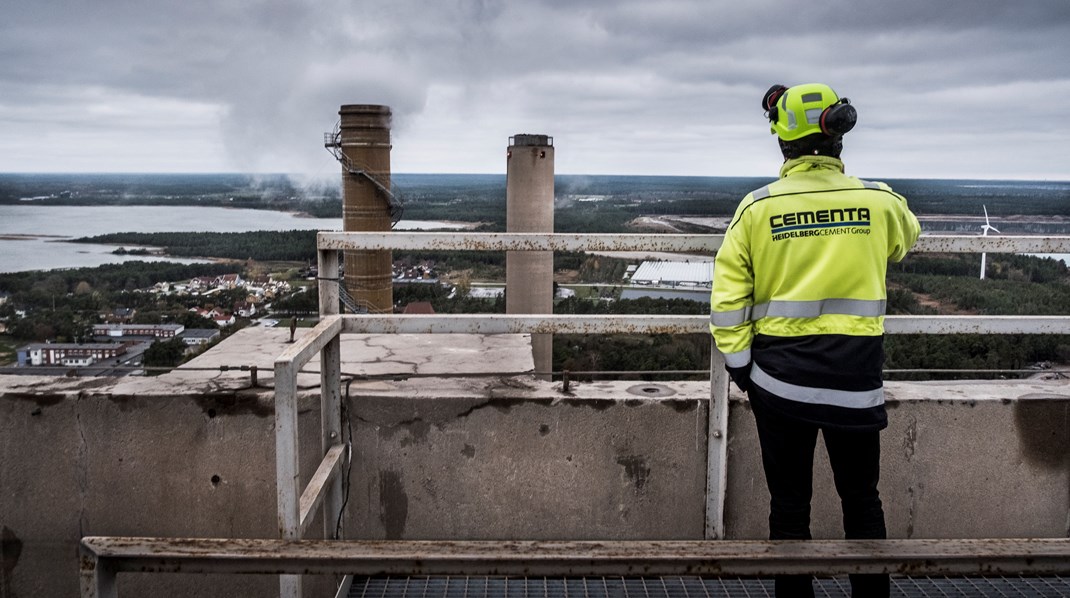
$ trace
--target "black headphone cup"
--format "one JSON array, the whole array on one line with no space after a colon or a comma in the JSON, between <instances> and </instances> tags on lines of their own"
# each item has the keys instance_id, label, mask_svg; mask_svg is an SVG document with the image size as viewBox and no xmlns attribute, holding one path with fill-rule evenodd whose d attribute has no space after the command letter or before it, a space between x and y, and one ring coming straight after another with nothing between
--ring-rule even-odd
<instances>
[{"instance_id":1,"label":"black headphone cup","mask_svg":"<svg viewBox=\"0 0 1070 598\"><path fill-rule=\"evenodd\" d=\"M826 108L822 115L820 120L822 132L828 135L842 135L852 130L857 121L857 110L844 98L843 100Z\"/></svg>"},{"instance_id":2,"label":"black headphone cup","mask_svg":"<svg viewBox=\"0 0 1070 598\"><path fill-rule=\"evenodd\" d=\"M772 111L775 107L775 103L779 98L788 88L781 84L773 84L764 95L762 101L762 107L764 111Z\"/></svg>"}]
</instances>

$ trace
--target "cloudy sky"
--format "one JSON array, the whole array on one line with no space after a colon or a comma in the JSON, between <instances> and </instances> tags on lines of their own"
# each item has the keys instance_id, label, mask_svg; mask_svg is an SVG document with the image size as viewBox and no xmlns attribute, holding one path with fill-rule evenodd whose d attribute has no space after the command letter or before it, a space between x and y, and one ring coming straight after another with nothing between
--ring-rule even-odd
<instances>
[{"instance_id":1,"label":"cloudy sky","mask_svg":"<svg viewBox=\"0 0 1070 598\"><path fill-rule=\"evenodd\" d=\"M870 177L1070 179L1070 0L835 0L804 3L787 0L189 0L4 0L0 6L0 172L282 172L332 176L339 169L322 145L322 134L334 127L341 104L386 104L394 113L392 167L395 172L504 173L507 138L516 133L547 133L555 138L558 174L773 175L780 157L760 108L760 98L771 83L827 82L857 106L860 124L847 138L844 157L850 173Z\"/></svg>"}]
</instances>

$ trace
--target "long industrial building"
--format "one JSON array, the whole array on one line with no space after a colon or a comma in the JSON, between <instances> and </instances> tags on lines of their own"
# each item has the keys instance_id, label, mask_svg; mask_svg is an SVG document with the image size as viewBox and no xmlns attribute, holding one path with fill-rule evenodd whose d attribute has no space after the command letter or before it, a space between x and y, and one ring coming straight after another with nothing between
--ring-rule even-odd
<instances>
[{"instance_id":1,"label":"long industrial building","mask_svg":"<svg viewBox=\"0 0 1070 598\"><path fill-rule=\"evenodd\" d=\"M706 261L687 261L643 261L627 279L628 285L622 288L621 299L633 299L644 297L672 299L676 298L703 302L708 301L712 286L713 263Z\"/></svg>"}]
</instances>

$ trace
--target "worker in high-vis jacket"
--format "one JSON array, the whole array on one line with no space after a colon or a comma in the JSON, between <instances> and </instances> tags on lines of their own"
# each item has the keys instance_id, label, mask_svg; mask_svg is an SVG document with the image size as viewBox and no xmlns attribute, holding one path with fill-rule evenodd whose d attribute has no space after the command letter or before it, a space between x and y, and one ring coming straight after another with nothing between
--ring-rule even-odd
<instances>
[{"instance_id":1,"label":"worker in high-vis jacket","mask_svg":"<svg viewBox=\"0 0 1070 598\"><path fill-rule=\"evenodd\" d=\"M733 382L747 394L755 417L770 496L770 539L809 539L813 459L818 431L822 432L842 505L846 539L887 537L879 491L879 431L887 426L882 377L887 262L902 260L919 235L919 224L904 199L885 184L847 176L840 158L843 135L852 129L858 117L854 107L825 84L807 84L787 88L777 84L766 93L762 103L785 158L778 180L748 194L738 206L716 257L711 302L710 328ZM887 575L852 575L852 596L889 596L889 580ZM804 576L777 576L776 596L813 596L811 578Z\"/></svg>"}]
</instances>

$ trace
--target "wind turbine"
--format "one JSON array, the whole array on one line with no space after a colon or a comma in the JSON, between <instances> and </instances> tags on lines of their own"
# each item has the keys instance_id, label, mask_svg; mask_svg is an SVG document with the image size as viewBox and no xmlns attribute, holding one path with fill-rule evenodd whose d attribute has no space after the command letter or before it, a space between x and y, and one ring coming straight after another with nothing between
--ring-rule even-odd
<instances>
[{"instance_id":1,"label":"wind turbine","mask_svg":"<svg viewBox=\"0 0 1070 598\"><path fill-rule=\"evenodd\" d=\"M983 204L983 208L985 216L985 223L982 227L982 236L987 236L989 230L993 231L998 234L1001 232L990 224L986 208ZM981 258L980 279L984 281L986 270L986 253L983 252Z\"/></svg>"}]
</instances>

